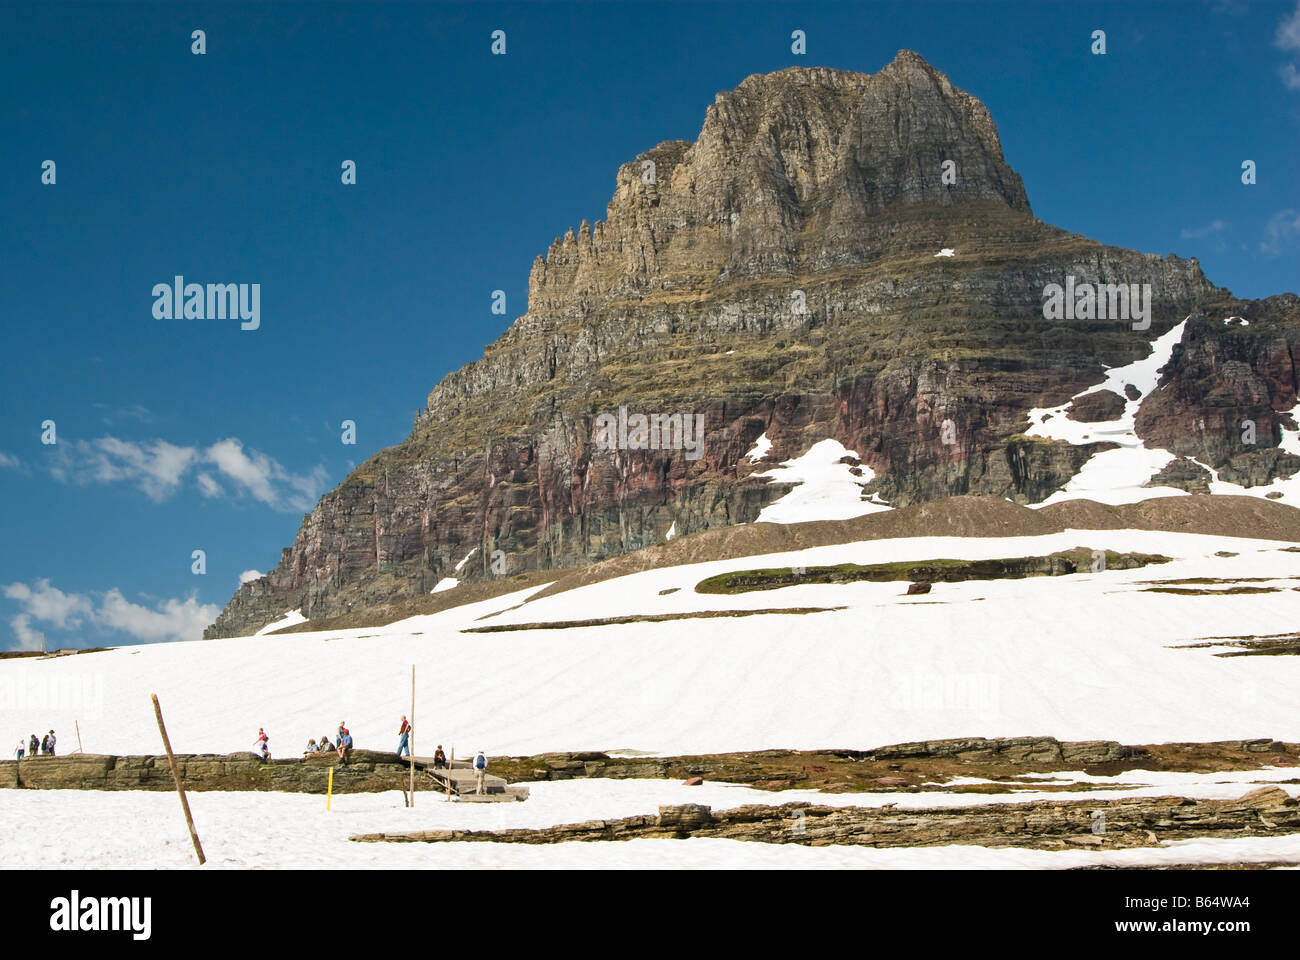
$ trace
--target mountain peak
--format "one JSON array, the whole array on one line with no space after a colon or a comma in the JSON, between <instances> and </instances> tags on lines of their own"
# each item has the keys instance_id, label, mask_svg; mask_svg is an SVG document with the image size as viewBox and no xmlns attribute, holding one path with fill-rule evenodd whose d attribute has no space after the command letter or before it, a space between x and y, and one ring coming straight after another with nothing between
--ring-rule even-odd
<instances>
[{"instance_id":1,"label":"mountain peak","mask_svg":"<svg viewBox=\"0 0 1300 960\"><path fill-rule=\"evenodd\" d=\"M875 75L810 66L751 76L709 104L697 138L654 145L620 167L604 221L570 224L531 269L528 311L476 361L437 383L406 442L373 456L319 503L274 571L241 587L208 636L245 634L298 608L311 619L342 614L352 605L422 598L448 577L463 583L613 557L680 535L751 521L789 490L745 453L762 449L773 464L831 450L830 469L863 511L973 492L1036 503L1062 489L1108 440L1088 434L1080 444L1025 430L1098 383L1098 370L1118 371L1151 355L1151 337L1166 334L1207 303L1214 317L1251 316L1248 330L1202 319L1186 322L1191 344L1162 367L1170 388L1100 396L1051 422L1075 427L1105 404L1141 404L1131 436L1166 446L1172 468L1134 483L1202 485L1198 464L1229 464L1228 476L1268 482L1283 456L1272 447L1242 452L1236 433L1242 416L1258 422L1260 438L1275 436L1276 411L1249 398L1295 397L1287 358L1300 351L1269 332L1297 322L1293 305L1228 305L1191 262L1105 247L1037 221L984 105L906 49ZM1042 295L1072 276L1085 285L1144 285L1149 334L1114 319L1046 326ZM634 441L633 419L650 414L691 423L696 446ZM1216 403L1227 381L1243 400L1226 415ZM610 447L608 417L619 418L619 445Z\"/></svg>"},{"instance_id":2,"label":"mountain peak","mask_svg":"<svg viewBox=\"0 0 1300 960\"><path fill-rule=\"evenodd\" d=\"M908 49L900 49L888 66L900 65L917 66L933 71L934 69L922 55L915 51Z\"/></svg>"},{"instance_id":3,"label":"mountain peak","mask_svg":"<svg viewBox=\"0 0 1300 960\"><path fill-rule=\"evenodd\" d=\"M917 53L904 49L876 75L822 67L793 67L745 78L736 88L716 94L696 140L663 142L620 168L605 222L592 226L593 243L585 248L557 240L530 278L530 313L563 303L639 291L666 281L679 288L736 276L790 273L874 262L887 253L952 240L915 224L916 218L943 219L946 232L1008 218L1035 225L1021 180L1004 159L995 125L981 101L955 87Z\"/></svg>"}]
</instances>

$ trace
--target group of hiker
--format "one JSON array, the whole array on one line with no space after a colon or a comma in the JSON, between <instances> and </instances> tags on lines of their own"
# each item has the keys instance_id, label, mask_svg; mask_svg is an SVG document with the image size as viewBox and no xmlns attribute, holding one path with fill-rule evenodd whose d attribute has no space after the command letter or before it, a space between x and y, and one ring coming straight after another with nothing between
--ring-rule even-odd
<instances>
[{"instance_id":1,"label":"group of hiker","mask_svg":"<svg viewBox=\"0 0 1300 960\"><path fill-rule=\"evenodd\" d=\"M327 736L309 740L304 756L335 751L344 763L349 760L353 746L353 738L345 723L340 721L334 744ZM54 730L50 730L40 741L33 733L27 742L20 739L14 752L17 760L40 755L55 756L57 738ZM403 714L399 725L397 755L411 757L410 743L413 732L413 726ZM486 793L485 783L487 760L483 751L478 751L472 764L476 779L476 793ZM267 761L271 759L268 734L260 727L253 750L254 754ZM438 769L448 769L450 765L442 745L438 744L433 757L433 768Z\"/></svg>"},{"instance_id":2,"label":"group of hiker","mask_svg":"<svg viewBox=\"0 0 1300 960\"><path fill-rule=\"evenodd\" d=\"M57 740L54 730L51 730L39 741L34 733L27 742L20 739L15 750L15 759L20 760L26 757L35 757L39 755L50 756L56 756L56 744Z\"/></svg>"},{"instance_id":3,"label":"group of hiker","mask_svg":"<svg viewBox=\"0 0 1300 960\"><path fill-rule=\"evenodd\" d=\"M307 757L335 751L343 762L348 762L353 746L353 738L345 723L340 722L333 744L327 736L309 740L303 755ZM411 758L411 738L413 734L413 726L404 714L399 721L397 755ZM472 763L476 779L476 794L486 793L486 780L487 760L484 752L479 750ZM269 737L263 728L259 729L253 753L265 760L270 760ZM450 763L440 743L433 756L433 768L438 769L449 769ZM49 753L53 755L53 731L46 737L49 741ZM35 751L36 741L33 735L32 744Z\"/></svg>"},{"instance_id":4,"label":"group of hiker","mask_svg":"<svg viewBox=\"0 0 1300 960\"><path fill-rule=\"evenodd\" d=\"M318 740L310 739L304 752L304 756L323 753L336 752L341 760L345 762L349 759L353 746L353 739L345 723L341 721L335 736L335 742L331 743L328 736L323 736Z\"/></svg>"}]
</instances>

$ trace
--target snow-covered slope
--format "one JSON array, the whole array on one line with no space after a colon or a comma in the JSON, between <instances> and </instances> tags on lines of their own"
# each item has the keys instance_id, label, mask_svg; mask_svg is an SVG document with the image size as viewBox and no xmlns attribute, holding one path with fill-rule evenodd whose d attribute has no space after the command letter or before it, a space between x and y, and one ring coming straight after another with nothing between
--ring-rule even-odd
<instances>
[{"instance_id":1,"label":"snow-covered slope","mask_svg":"<svg viewBox=\"0 0 1300 960\"><path fill-rule=\"evenodd\" d=\"M1043 793L990 796L977 794L823 794L812 791L786 791L778 796L732 784L712 783L691 787L659 780L583 780L532 784L528 803L496 804L447 803L427 793L419 796L414 810L405 809L400 793L336 795L327 813L323 796L298 794L190 792L189 801L209 862L203 869L348 868L465 869L469 868L696 869L711 868L890 869L1061 869L1100 864L1125 866L1211 862L1300 860L1300 836L1174 841L1158 848L1047 851L962 845L916 848L781 845L705 839L540 845L489 843L400 844L348 842L349 834L448 828L471 829L525 828L652 813L662 804L703 803L720 810L745 804L810 800L818 804L875 806L888 801L903 809L1036 800L1169 795L1224 798L1241 796L1255 784L1294 776L1294 769L1206 775L1128 774L1123 779L1131 784L1155 783L1101 794ZM0 791L0 821L41 824L40 842L0 837L5 866L11 869L66 867L137 869L194 867L193 850L173 794L163 792L5 791Z\"/></svg>"},{"instance_id":2,"label":"snow-covered slope","mask_svg":"<svg viewBox=\"0 0 1300 960\"><path fill-rule=\"evenodd\" d=\"M160 745L148 694L159 693L176 750L225 752L250 748L259 726L267 728L275 754L297 754L307 741L347 721L360 747L394 748L398 718L408 710L410 665L418 667L417 750L454 744L459 753L521 754L555 750L632 749L671 754L770 748L860 747L937 737L1051 735L1064 739L1108 738L1131 743L1259 737L1300 740L1294 693L1300 685L1300 657L1215 658L1212 650L1170 648L1206 636L1279 633L1297 629L1298 579L1253 584L1278 590L1248 595L1182 596L1144 591L1139 581L1185 577L1300 578L1300 557L1275 542L1144 531L1070 531L1045 537L874 541L647 571L523 604L532 589L383 627L123 648L78 656L0 661L0 732L11 740L54 727L66 749L75 745L74 719L87 752L153 753ZM1077 546L1163 553L1177 562L1130 571L936 586L928 596L904 597L904 583L801 586L729 596L695 594L694 584L720 572L761 567L953 557L1006 557L1048 553ZM465 634L464 627L628 616L820 606L845 608L829 612L716 617L567 628Z\"/></svg>"}]
</instances>

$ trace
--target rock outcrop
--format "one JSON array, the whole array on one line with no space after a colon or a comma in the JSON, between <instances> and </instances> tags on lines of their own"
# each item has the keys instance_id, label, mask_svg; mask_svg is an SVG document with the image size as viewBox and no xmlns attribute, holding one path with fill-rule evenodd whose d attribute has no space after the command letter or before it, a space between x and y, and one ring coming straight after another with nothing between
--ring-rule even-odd
<instances>
[{"instance_id":1,"label":"rock outcrop","mask_svg":"<svg viewBox=\"0 0 1300 960\"><path fill-rule=\"evenodd\" d=\"M247 752L228 754L177 754L176 758L182 783L188 791L243 791L252 790L313 793L326 793L330 767L334 767L333 792L338 793L372 792L405 789L410 769L394 755L368 751L355 751L346 765L333 754L316 757L263 760ZM0 788L120 790L175 790L175 783L166 756L77 755L52 757L42 756L0 763Z\"/></svg>"},{"instance_id":2,"label":"rock outcrop","mask_svg":"<svg viewBox=\"0 0 1300 960\"><path fill-rule=\"evenodd\" d=\"M510 783L580 779L667 779L706 778L773 790L791 788L874 792L941 790L952 776L995 780L1030 773L1080 771L1112 776L1128 770L1201 772L1257 769L1262 765L1293 766L1299 747L1269 738L1212 743L1127 746L1111 741L1062 742L1050 737L968 738L886 745L865 750L789 751L778 750L680 757L613 756L599 751L491 758L492 773ZM176 757L183 785L189 790L260 790L325 793L329 769L333 766L335 793L374 792L404 789L409 781L409 768L393 754L358 749L344 765L332 754L264 761L248 753L181 755ZM0 789L172 790L174 785L166 756L73 755L0 761ZM424 765L417 763L416 789L430 789L420 772Z\"/></svg>"},{"instance_id":3,"label":"rock outcrop","mask_svg":"<svg viewBox=\"0 0 1300 960\"><path fill-rule=\"evenodd\" d=\"M1107 247L1037 220L985 107L914 53L905 51L875 75L809 67L750 77L709 106L697 140L663 143L620 167L605 221L568 231L531 267L528 310L479 360L447 376L432 391L407 440L372 456L317 504L272 572L241 587L206 636L249 634L294 608L313 620L428 592L445 575L471 582L530 570L587 565L680 535L751 521L788 487L753 476L829 437L839 441L876 475L863 489L897 506L974 492L1036 503L1061 487L1102 444L1075 445L1024 437L1029 409L1059 404L1096 382L1098 369L1144 358L1151 339L1195 314L1160 392L1145 403L1139 433L1257 483L1299 466L1278 451L1279 425L1295 399L1300 307L1294 295L1244 304L1206 280L1196 261ZM1124 320L1044 320L1044 290L1069 276L1081 283L1150 284L1150 328L1141 332ZM657 449L608 448L598 442L597 417L619 412L703 416L704 442L696 457L673 439ZM1257 445L1243 455L1236 420L1249 411L1259 424ZM745 457L764 433L771 445L763 461ZM1251 318L1248 326L1215 323L1227 315Z\"/></svg>"},{"instance_id":4,"label":"rock outcrop","mask_svg":"<svg viewBox=\"0 0 1300 960\"><path fill-rule=\"evenodd\" d=\"M541 844L581 841L709 838L811 846L844 845L883 847L914 847L956 844L992 847L1024 847L1050 850L1088 847L1113 849L1154 846L1168 840L1256 836L1282 836L1300 831L1300 802L1278 786L1258 788L1232 800L1203 800L1176 796L1013 803L915 809L824 806L805 803L742 806L720 812L698 803L660 807L658 814L582 822L538 829L474 830L432 830L407 833L354 835L349 839L361 842L488 842Z\"/></svg>"}]
</instances>

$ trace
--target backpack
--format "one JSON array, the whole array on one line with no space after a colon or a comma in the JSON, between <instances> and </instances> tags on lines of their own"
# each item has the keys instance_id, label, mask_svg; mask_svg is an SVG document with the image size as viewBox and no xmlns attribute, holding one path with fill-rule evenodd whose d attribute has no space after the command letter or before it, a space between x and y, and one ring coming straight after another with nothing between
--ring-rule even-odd
<instances>
[{"instance_id":1,"label":"backpack","mask_svg":"<svg viewBox=\"0 0 1300 960\"><path fill-rule=\"evenodd\" d=\"M484 756L480 754L480 755L476 757L474 764L475 768L479 770L484 770L486 767L486 760Z\"/></svg>"}]
</instances>

